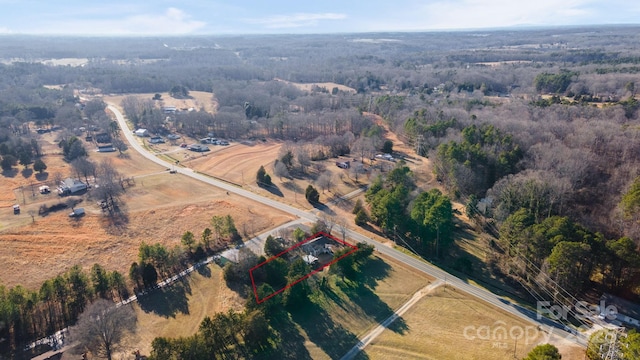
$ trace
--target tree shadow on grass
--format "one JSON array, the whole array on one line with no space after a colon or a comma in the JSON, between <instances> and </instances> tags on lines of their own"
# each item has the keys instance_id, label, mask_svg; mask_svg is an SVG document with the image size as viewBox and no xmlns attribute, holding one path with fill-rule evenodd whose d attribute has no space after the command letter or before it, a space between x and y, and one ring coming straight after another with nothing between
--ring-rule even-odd
<instances>
[{"instance_id":1,"label":"tree shadow on grass","mask_svg":"<svg viewBox=\"0 0 640 360\"><path fill-rule=\"evenodd\" d=\"M48 179L49 173L45 171L45 172L35 174L36 180L40 181L44 181Z\"/></svg>"},{"instance_id":2,"label":"tree shadow on grass","mask_svg":"<svg viewBox=\"0 0 640 360\"><path fill-rule=\"evenodd\" d=\"M331 286L325 286L320 288L323 294L324 295L336 304L342 308L346 310L347 309L345 305L344 300L335 292Z\"/></svg>"},{"instance_id":3,"label":"tree shadow on grass","mask_svg":"<svg viewBox=\"0 0 640 360\"><path fill-rule=\"evenodd\" d=\"M294 322L298 324L306 333L310 341L314 343L333 359L339 359L343 356L359 341L355 334L346 329L340 324L335 323L328 312L323 308L317 304L310 302L290 314Z\"/></svg>"},{"instance_id":4,"label":"tree shadow on grass","mask_svg":"<svg viewBox=\"0 0 640 360\"><path fill-rule=\"evenodd\" d=\"M33 169L29 168L24 168L21 172L22 176L26 179L32 176L33 174Z\"/></svg>"},{"instance_id":5,"label":"tree shadow on grass","mask_svg":"<svg viewBox=\"0 0 640 360\"><path fill-rule=\"evenodd\" d=\"M201 275L205 277L210 278L212 274L210 267L207 265L202 265L197 268L197 272Z\"/></svg>"},{"instance_id":6,"label":"tree shadow on grass","mask_svg":"<svg viewBox=\"0 0 640 360\"><path fill-rule=\"evenodd\" d=\"M394 310L385 303L367 286L362 283L348 282L339 282L338 285L343 292L350 298L353 303L358 305L362 310L366 314L377 322L381 323L393 314ZM396 333L403 334L408 330L408 326L402 317L398 317L394 321L388 328Z\"/></svg>"},{"instance_id":7,"label":"tree shadow on grass","mask_svg":"<svg viewBox=\"0 0 640 360\"><path fill-rule=\"evenodd\" d=\"M106 232L112 235L123 235L127 232L130 219L127 210L119 206L111 215L106 211L106 215L102 223Z\"/></svg>"},{"instance_id":8,"label":"tree shadow on grass","mask_svg":"<svg viewBox=\"0 0 640 360\"><path fill-rule=\"evenodd\" d=\"M326 205L322 203L318 202L316 203L312 203L313 207L319 210L328 215L332 216L336 215L336 213Z\"/></svg>"},{"instance_id":9,"label":"tree shadow on grass","mask_svg":"<svg viewBox=\"0 0 640 360\"><path fill-rule=\"evenodd\" d=\"M8 170L4 170L3 169L2 174L4 177L13 178L17 175L19 171L17 169L13 168L12 168Z\"/></svg>"},{"instance_id":10,"label":"tree shadow on grass","mask_svg":"<svg viewBox=\"0 0 640 360\"><path fill-rule=\"evenodd\" d=\"M366 314L377 322L381 322L385 320L394 313L394 309L390 307L378 297L373 290L377 285L379 281L388 277L391 270L391 266L379 257L370 257L367 261L361 268L354 280L338 281L337 285L343 293L349 297L353 303L358 305L362 310ZM388 328L393 331L400 334L404 334L408 329L406 322L399 316Z\"/></svg>"},{"instance_id":11,"label":"tree shadow on grass","mask_svg":"<svg viewBox=\"0 0 640 360\"><path fill-rule=\"evenodd\" d=\"M187 295L191 293L191 289L187 279L183 278L183 281L178 281L168 286L155 290L144 296L138 298L138 302L142 310L147 313L152 313L165 318L174 318L179 313L187 315L189 312L189 307Z\"/></svg>"},{"instance_id":12,"label":"tree shadow on grass","mask_svg":"<svg viewBox=\"0 0 640 360\"><path fill-rule=\"evenodd\" d=\"M296 325L286 313L276 315L270 321L271 326L277 331L281 340L278 347L272 351L268 353L256 355L252 358L257 359L274 359L272 358L299 360L311 360L312 358L307 349L304 345L306 340L300 333Z\"/></svg>"},{"instance_id":13,"label":"tree shadow on grass","mask_svg":"<svg viewBox=\"0 0 640 360\"><path fill-rule=\"evenodd\" d=\"M259 184L259 187L270 192L272 194L280 197L284 197L283 193L282 192L278 187L277 185L273 184L268 185L266 184Z\"/></svg>"},{"instance_id":14,"label":"tree shadow on grass","mask_svg":"<svg viewBox=\"0 0 640 360\"><path fill-rule=\"evenodd\" d=\"M294 182L292 181L285 181L287 182L282 182L283 187L284 187L299 194L303 194L304 193L303 189Z\"/></svg>"},{"instance_id":15,"label":"tree shadow on grass","mask_svg":"<svg viewBox=\"0 0 640 360\"><path fill-rule=\"evenodd\" d=\"M376 287L378 282L388 277L392 269L390 265L386 262L380 258L376 256L371 256L363 266L361 266L356 278L355 281L363 284L368 287L372 288Z\"/></svg>"}]
</instances>

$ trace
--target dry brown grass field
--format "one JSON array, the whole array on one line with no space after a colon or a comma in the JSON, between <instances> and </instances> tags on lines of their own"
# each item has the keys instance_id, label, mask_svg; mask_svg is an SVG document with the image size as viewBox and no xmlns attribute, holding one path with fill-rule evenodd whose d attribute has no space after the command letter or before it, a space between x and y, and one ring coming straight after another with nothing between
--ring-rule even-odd
<instances>
[{"instance_id":1,"label":"dry brown grass field","mask_svg":"<svg viewBox=\"0 0 640 360\"><path fill-rule=\"evenodd\" d=\"M421 300L403 316L409 330L404 334L386 330L364 350L371 359L432 359L436 360L451 359L504 359L523 358L534 346L547 342L548 333L538 331L535 325L505 313L478 299L449 287L441 287ZM561 339L551 337L548 342L555 344L561 351L563 359L576 360L584 358L584 350ZM503 337L499 327L506 329L507 335ZM529 331L528 337L519 335L521 331ZM514 334L512 339L508 332Z\"/></svg>"},{"instance_id":2,"label":"dry brown grass field","mask_svg":"<svg viewBox=\"0 0 640 360\"><path fill-rule=\"evenodd\" d=\"M129 189L125 197L129 221L124 225L112 226L95 203L87 200L79 206L85 206L87 215L77 221L69 218L66 210L43 217L36 216L34 223L26 214L20 215L28 219L24 225L14 227L0 233L0 246L4 249L0 254L0 260L4 265L0 270L0 279L7 287L21 284L30 288L38 288L41 282L62 272L77 263L88 269L96 262L111 270L117 270L126 274L131 263L136 260L140 242L161 243L171 248L180 244L180 236L188 230L199 236L203 229L210 226L209 220L215 215L232 215L241 234L245 232L250 236L290 220L291 216L254 202L231 195L189 178L165 173L137 179L135 186Z\"/></svg>"},{"instance_id":3,"label":"dry brown grass field","mask_svg":"<svg viewBox=\"0 0 640 360\"><path fill-rule=\"evenodd\" d=\"M190 91L189 94L192 99L176 99L171 97L168 92L159 93L162 95L159 103L162 106L174 106L179 109L188 109L192 108L198 110L202 108L206 111L211 113L215 113L218 107L218 104L213 93L198 91ZM134 96L140 99L152 99L155 93L143 93L141 94L113 95L105 95L101 98L107 103L112 103L119 106L124 98L128 96Z\"/></svg>"},{"instance_id":4,"label":"dry brown grass field","mask_svg":"<svg viewBox=\"0 0 640 360\"><path fill-rule=\"evenodd\" d=\"M294 86L303 91L311 91L314 86L317 86L325 89L329 92L331 92L333 88L337 88L342 91L349 93L356 93L356 90L350 87L343 85L331 82L317 83L298 83L284 80L277 78L273 80L286 83Z\"/></svg>"},{"instance_id":5,"label":"dry brown grass field","mask_svg":"<svg viewBox=\"0 0 640 360\"><path fill-rule=\"evenodd\" d=\"M232 215L240 232L252 235L290 220L290 216L260 204L235 196L185 176L167 173L165 168L148 161L134 151L126 151L126 157L120 157L115 153L96 153L87 145L90 159L96 163L107 157L124 177L135 177L135 186L128 188L123 198L128 219L127 223L117 227L110 224L96 204L85 195L80 206L86 208L87 214L77 222L70 219L66 210L43 217L35 215L33 220L28 212L37 211L41 204L51 205L65 200L54 193L43 195L31 191L30 183L36 183L35 174L25 178L19 170L13 177L0 176L0 187L12 190L2 192L0 222L0 246L5 250L0 253L0 260L4 265L0 271L0 282L7 286L22 285L36 290L42 281L57 275L77 263L87 268L98 262L110 270L117 270L127 274L129 265L137 259L137 249L142 241L150 243L160 242L170 247L180 244L180 237L187 229L198 235L209 223L209 219L214 215ZM64 162L54 141L56 133L39 136L38 140L43 144L44 160L48 167L46 181L53 188L53 174L60 172L64 177L73 174L70 165ZM21 215L13 215L10 205L20 202L22 210ZM21 185L25 187L24 197L19 189Z\"/></svg>"}]
</instances>

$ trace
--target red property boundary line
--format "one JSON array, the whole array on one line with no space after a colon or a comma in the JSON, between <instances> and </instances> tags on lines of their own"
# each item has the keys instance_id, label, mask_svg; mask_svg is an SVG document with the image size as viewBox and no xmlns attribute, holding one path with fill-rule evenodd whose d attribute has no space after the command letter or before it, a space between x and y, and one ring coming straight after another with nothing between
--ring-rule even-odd
<instances>
[{"instance_id":1,"label":"red property boundary line","mask_svg":"<svg viewBox=\"0 0 640 360\"><path fill-rule=\"evenodd\" d=\"M258 304L259 304L271 298L298 283L323 270L324 268L333 264L358 250L356 246L350 244L344 241L324 232L319 232L302 241L274 256L255 266L248 271L251 279L254 295ZM258 297L257 289L253 275L253 271L262 266L294 249L299 247L312 240L319 237L326 237L350 248L352 250L338 258L334 259L330 262L298 279L288 284L284 287L276 291L262 299Z\"/></svg>"}]
</instances>

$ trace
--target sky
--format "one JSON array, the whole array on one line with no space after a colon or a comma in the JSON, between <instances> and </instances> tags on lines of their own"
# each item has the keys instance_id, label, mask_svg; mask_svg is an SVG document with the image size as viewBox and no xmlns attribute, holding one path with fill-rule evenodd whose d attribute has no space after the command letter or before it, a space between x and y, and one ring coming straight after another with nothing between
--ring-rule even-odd
<instances>
[{"instance_id":1,"label":"sky","mask_svg":"<svg viewBox=\"0 0 640 360\"><path fill-rule=\"evenodd\" d=\"M388 0L322 0L318 1L296 0L154 0L111 0L107 2L98 0L0 0L0 34L17 34L107 36L270 34L296 34L431 31L498 28L532 26L566 26L612 24L640 24L640 1L636 0Z\"/></svg>"}]
</instances>

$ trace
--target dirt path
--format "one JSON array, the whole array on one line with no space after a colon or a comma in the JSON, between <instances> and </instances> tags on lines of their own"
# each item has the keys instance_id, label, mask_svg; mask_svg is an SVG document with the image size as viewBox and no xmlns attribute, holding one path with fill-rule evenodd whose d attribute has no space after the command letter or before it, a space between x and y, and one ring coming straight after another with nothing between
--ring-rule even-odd
<instances>
[{"instance_id":1,"label":"dirt path","mask_svg":"<svg viewBox=\"0 0 640 360\"><path fill-rule=\"evenodd\" d=\"M434 282L415 293L413 297L404 304L390 316L379 324L379 325L364 336L363 336L355 346L340 359L342 360L348 360L352 359L362 350L374 340L398 318L402 316L406 312L421 299L443 284L443 280L438 280Z\"/></svg>"}]
</instances>

